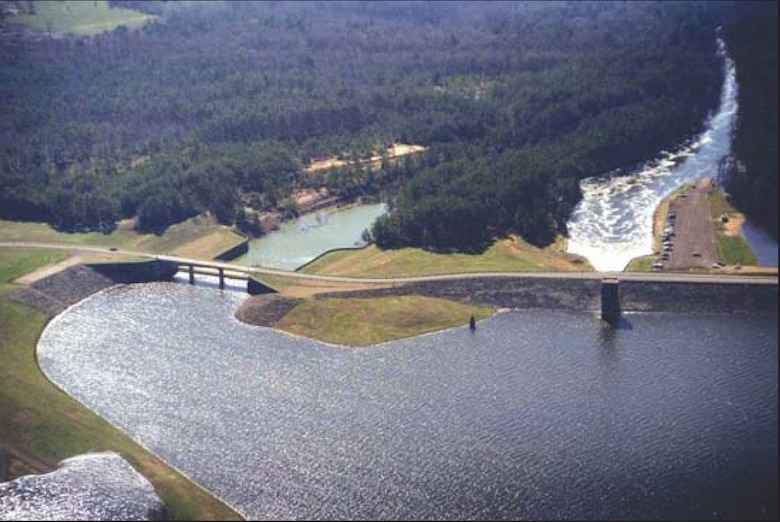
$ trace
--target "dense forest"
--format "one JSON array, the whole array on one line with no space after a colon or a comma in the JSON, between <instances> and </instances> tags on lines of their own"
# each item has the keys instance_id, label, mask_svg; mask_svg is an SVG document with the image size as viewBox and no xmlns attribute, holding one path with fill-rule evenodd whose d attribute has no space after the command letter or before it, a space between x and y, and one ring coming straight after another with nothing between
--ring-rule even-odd
<instances>
[{"instance_id":1,"label":"dense forest","mask_svg":"<svg viewBox=\"0 0 780 522\"><path fill-rule=\"evenodd\" d=\"M635 165L697 133L717 101L723 73L716 53L715 28L742 6L738 3L678 2L244 2L174 3L124 0L111 3L159 15L159 21L131 31L123 27L99 36L57 38L31 34L6 17L0 23L0 218L42 220L62 230L111 230L118 219L137 217L139 229L157 231L198 213L209 212L223 223L246 220L245 207L289 210L289 195L294 188L325 186L345 198L380 194L391 203L391 214L377 222L373 233L380 247L415 245L438 249L480 250L492 237L513 232L542 245L559 233L580 196L579 179ZM381 168L351 167L311 176L303 169L312 159L325 157L366 158L395 140L427 147L425 154L382 163Z\"/></svg>"},{"instance_id":2,"label":"dense forest","mask_svg":"<svg viewBox=\"0 0 780 522\"><path fill-rule=\"evenodd\" d=\"M726 176L736 205L754 221L762 226L777 240L778 233L778 3L745 4L724 26L737 67L739 112L737 127L734 138L733 155L737 161L731 162Z\"/></svg>"}]
</instances>

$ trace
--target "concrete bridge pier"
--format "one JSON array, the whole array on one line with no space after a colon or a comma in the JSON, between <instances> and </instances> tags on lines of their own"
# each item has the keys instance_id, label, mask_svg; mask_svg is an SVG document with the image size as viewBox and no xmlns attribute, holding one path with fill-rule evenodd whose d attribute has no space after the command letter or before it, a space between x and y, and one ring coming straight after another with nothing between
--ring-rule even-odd
<instances>
[{"instance_id":1,"label":"concrete bridge pier","mask_svg":"<svg viewBox=\"0 0 780 522\"><path fill-rule=\"evenodd\" d=\"M194 271L194 266L195 265L191 264L189 266L189 282L192 286L193 285L195 284Z\"/></svg>"},{"instance_id":2,"label":"concrete bridge pier","mask_svg":"<svg viewBox=\"0 0 780 522\"><path fill-rule=\"evenodd\" d=\"M225 284L224 269L220 267L219 269L218 267L219 279L219 286L220 290L225 288Z\"/></svg>"},{"instance_id":3,"label":"concrete bridge pier","mask_svg":"<svg viewBox=\"0 0 780 522\"><path fill-rule=\"evenodd\" d=\"M619 322L621 318L621 310L619 290L619 282L617 278L603 278L601 286L601 318L612 326L616 326Z\"/></svg>"},{"instance_id":4,"label":"concrete bridge pier","mask_svg":"<svg viewBox=\"0 0 780 522\"><path fill-rule=\"evenodd\" d=\"M4 482L8 480L9 476L8 475L8 468L6 451L4 445L0 443L0 482Z\"/></svg>"}]
</instances>

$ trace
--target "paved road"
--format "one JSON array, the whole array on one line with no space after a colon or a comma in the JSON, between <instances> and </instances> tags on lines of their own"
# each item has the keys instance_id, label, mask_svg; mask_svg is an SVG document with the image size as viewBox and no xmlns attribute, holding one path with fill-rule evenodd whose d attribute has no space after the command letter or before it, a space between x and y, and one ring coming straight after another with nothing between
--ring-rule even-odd
<instances>
[{"instance_id":1,"label":"paved road","mask_svg":"<svg viewBox=\"0 0 780 522\"><path fill-rule=\"evenodd\" d=\"M709 203L709 194L712 189L712 181L708 177L697 181L696 185L685 194L679 196L670 206L670 211L676 212L675 236L669 260L664 268L668 270L680 270L695 267L710 268L720 257L715 237L715 230Z\"/></svg>"},{"instance_id":2,"label":"paved road","mask_svg":"<svg viewBox=\"0 0 780 522\"><path fill-rule=\"evenodd\" d=\"M522 278L575 279L601 279L605 277L616 277L623 281L648 281L652 282L701 283L778 284L778 276L702 274L660 272L652 273L606 272L500 272L470 273L394 278L367 278L326 276L218 262L124 250L112 250L107 247L88 246L56 243L20 242L0 242L0 247L31 248L46 248L122 254L133 256L139 256L185 264L194 264L201 267L212 268L221 268L235 272L285 276L295 278L321 281L361 283L400 283L490 277Z\"/></svg>"}]
</instances>

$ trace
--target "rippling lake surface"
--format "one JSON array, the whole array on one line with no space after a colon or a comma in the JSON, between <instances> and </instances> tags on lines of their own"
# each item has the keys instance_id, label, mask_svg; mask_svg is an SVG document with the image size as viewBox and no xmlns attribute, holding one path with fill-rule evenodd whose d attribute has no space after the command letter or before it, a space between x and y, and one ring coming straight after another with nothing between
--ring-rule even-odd
<instances>
[{"instance_id":1,"label":"rippling lake surface","mask_svg":"<svg viewBox=\"0 0 780 522\"><path fill-rule=\"evenodd\" d=\"M78 456L61 461L59 469L43 475L28 475L7 483L0 483L0 520L150 520L162 514L164 506L155 493L153 486L116 453L107 452Z\"/></svg>"},{"instance_id":2,"label":"rippling lake surface","mask_svg":"<svg viewBox=\"0 0 780 522\"><path fill-rule=\"evenodd\" d=\"M282 224L279 230L250 242L248 254L238 261L246 264L293 270L330 249L360 246L365 244L361 236L364 229L370 229L376 219L387 212L387 206L383 203L377 204L356 205L340 209L330 209L307 214L297 219Z\"/></svg>"},{"instance_id":3,"label":"rippling lake surface","mask_svg":"<svg viewBox=\"0 0 780 522\"><path fill-rule=\"evenodd\" d=\"M593 313L525 311L500 314L480 324L475 334L461 328L364 349L338 348L239 323L232 315L245 295L171 283L120 286L95 295L54 319L43 333L38 350L41 367L54 382L250 518L341 519L680 519L775 519L778 515L778 350L777 320L771 317L644 314L627 316L629 324L622 330L605 329Z\"/></svg>"}]
</instances>

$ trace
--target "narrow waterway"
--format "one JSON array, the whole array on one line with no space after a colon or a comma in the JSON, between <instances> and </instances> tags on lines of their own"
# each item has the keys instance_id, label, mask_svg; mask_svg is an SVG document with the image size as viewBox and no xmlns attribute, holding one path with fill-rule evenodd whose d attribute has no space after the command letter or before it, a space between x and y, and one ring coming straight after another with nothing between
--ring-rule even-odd
<instances>
[{"instance_id":1,"label":"narrow waterway","mask_svg":"<svg viewBox=\"0 0 780 522\"><path fill-rule=\"evenodd\" d=\"M604 328L596 315L582 312L526 311L501 314L481 324L474 333L461 328L364 349L338 348L237 322L233 315L245 294L173 283L119 286L85 300L51 321L39 341L38 358L45 374L66 391L252 519L776 519L778 515L778 339L776 318L768 316L636 314L619 330Z\"/></svg>"},{"instance_id":2,"label":"narrow waterway","mask_svg":"<svg viewBox=\"0 0 780 522\"><path fill-rule=\"evenodd\" d=\"M778 243L774 240L764 231L747 220L742 226L742 234L755 254L760 266L778 267Z\"/></svg>"},{"instance_id":3,"label":"narrow waterway","mask_svg":"<svg viewBox=\"0 0 780 522\"><path fill-rule=\"evenodd\" d=\"M362 238L362 234L365 229L370 229L376 219L387 212L386 204L377 204L355 205L338 209L329 209L307 214L299 218L282 224L280 229L249 243L249 253L236 261L243 263L281 269L293 270L331 249L363 246L365 242Z\"/></svg>"},{"instance_id":4,"label":"narrow waterway","mask_svg":"<svg viewBox=\"0 0 780 522\"><path fill-rule=\"evenodd\" d=\"M728 55L725 42L717 38L718 53L723 59L724 78L718 109L706 123L704 132L675 152L661 152L659 159L628 175L612 177L604 176L585 179L581 183L583 198L575 209L567 226L569 237L567 251L585 256L598 271L622 271L633 258L653 254L653 213L661 200L683 184L704 176L717 179L719 171L719 162L731 152L731 135L737 116L737 86L735 64Z\"/></svg>"}]
</instances>

